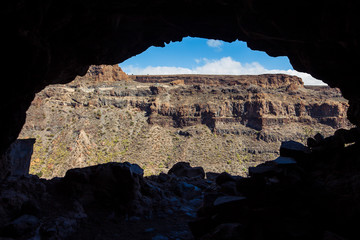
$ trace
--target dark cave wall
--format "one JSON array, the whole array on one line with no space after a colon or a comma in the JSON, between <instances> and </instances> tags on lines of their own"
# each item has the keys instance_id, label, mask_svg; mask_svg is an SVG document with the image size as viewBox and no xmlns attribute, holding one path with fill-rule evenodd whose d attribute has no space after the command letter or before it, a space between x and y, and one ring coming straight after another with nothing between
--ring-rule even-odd
<instances>
[{"instance_id":1,"label":"dark cave wall","mask_svg":"<svg viewBox=\"0 0 360 240\"><path fill-rule=\"evenodd\" d=\"M151 46L163 46L165 42L178 41L187 36L219 39L230 42L238 39L247 42L250 48L267 52L270 56L288 56L294 68L299 71L307 72L334 87L339 87L350 102L348 117L355 125L360 126L360 98L358 92L357 67L360 58L359 45L360 21L359 8L355 1L322 1L298 0L294 1L226 0L190 0L166 1L162 0L146 1L139 0L127 1L104 0L100 1L91 0L83 1L79 0L65 1L18 0L6 2L1 10L3 18L2 25L2 55L5 61L3 69L2 87L6 93L0 96L1 125L0 153L4 153L10 143L16 139L24 123L27 109L35 94L48 84L69 82L77 76L85 74L88 67L93 64L115 64L142 52Z\"/></svg>"}]
</instances>

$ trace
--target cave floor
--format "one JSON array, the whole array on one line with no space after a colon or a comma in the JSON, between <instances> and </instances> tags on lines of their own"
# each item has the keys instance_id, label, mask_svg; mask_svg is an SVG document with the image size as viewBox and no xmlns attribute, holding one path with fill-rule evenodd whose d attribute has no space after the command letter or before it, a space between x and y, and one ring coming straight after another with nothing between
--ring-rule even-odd
<instances>
[{"instance_id":1,"label":"cave floor","mask_svg":"<svg viewBox=\"0 0 360 240\"><path fill-rule=\"evenodd\" d=\"M199 239L204 240L217 239L296 239L351 240L360 239L358 224L360 220L360 148L358 143L340 147L335 137L312 143L310 148L292 141L282 144L279 158L249 168L249 177L233 176L225 172L220 173L205 173L202 168L192 167L187 163L176 163L168 174L162 173L156 176L143 177L143 171L137 164L123 163L110 163L69 170L64 178L42 179L32 175L18 178L10 178L0 185L0 239L97 239L123 239L178 240Z\"/></svg>"}]
</instances>

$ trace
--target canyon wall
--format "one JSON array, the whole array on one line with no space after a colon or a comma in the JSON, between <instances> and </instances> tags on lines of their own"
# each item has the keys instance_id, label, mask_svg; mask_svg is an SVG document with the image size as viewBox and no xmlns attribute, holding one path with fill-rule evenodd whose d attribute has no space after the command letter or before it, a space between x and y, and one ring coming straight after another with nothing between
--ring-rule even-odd
<instances>
[{"instance_id":1,"label":"canyon wall","mask_svg":"<svg viewBox=\"0 0 360 240\"><path fill-rule=\"evenodd\" d=\"M277 156L281 140L298 140L302 141L318 132L328 136L339 128L350 128L350 123L346 120L347 101L342 98L339 90L326 87L305 87L299 77L279 74L248 76L187 75L153 76L128 76L116 66L92 66L84 77L79 77L73 82L66 85L52 85L37 94L27 114L27 121L20 135L21 138L37 138L30 172L46 177L62 176L68 168L81 167L112 161L127 161L137 163L145 169L146 174L154 174L165 171L177 161L186 161L203 167L208 171L220 172L225 171L238 174L245 174L247 167Z\"/></svg>"}]
</instances>

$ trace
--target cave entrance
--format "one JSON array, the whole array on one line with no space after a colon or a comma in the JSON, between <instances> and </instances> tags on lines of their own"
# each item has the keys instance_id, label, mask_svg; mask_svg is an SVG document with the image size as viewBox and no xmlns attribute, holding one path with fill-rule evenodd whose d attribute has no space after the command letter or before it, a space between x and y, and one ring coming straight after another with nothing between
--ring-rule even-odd
<instances>
[{"instance_id":1,"label":"cave entrance","mask_svg":"<svg viewBox=\"0 0 360 240\"><path fill-rule=\"evenodd\" d=\"M309 75L293 71L287 58L272 58L263 53L248 49L243 42L226 43L218 40L186 38L180 43L170 43L164 48L153 48L120 64L124 72L117 66L92 66L84 77L79 77L69 84L49 86L37 95L27 114L27 120L19 138L36 138L30 172L41 177L49 178L57 176L63 176L68 169L115 161L137 163L145 170L145 176L167 171L171 166L180 161L190 162L192 166L202 166L209 172L227 172L238 175L246 174L248 167L277 157L281 140L296 140L305 142L307 138L319 132L325 135L330 135L338 128L348 124L345 113L347 104L338 90L328 88ZM318 84L319 86L303 86L298 77L286 74L298 75L308 84ZM235 57L242 56L243 60Z\"/></svg>"}]
</instances>

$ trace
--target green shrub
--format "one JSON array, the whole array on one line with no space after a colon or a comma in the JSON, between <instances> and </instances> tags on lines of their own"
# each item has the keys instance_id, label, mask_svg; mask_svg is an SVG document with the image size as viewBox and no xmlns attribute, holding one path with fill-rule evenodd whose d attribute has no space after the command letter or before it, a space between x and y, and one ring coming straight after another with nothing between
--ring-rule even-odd
<instances>
[{"instance_id":1,"label":"green shrub","mask_svg":"<svg viewBox=\"0 0 360 240\"><path fill-rule=\"evenodd\" d=\"M99 110L94 112L94 116L96 119L100 119L102 115L101 116L101 111Z\"/></svg>"},{"instance_id":2,"label":"green shrub","mask_svg":"<svg viewBox=\"0 0 360 240\"><path fill-rule=\"evenodd\" d=\"M35 175L39 177L40 179L43 175L42 171L39 172L35 174Z\"/></svg>"}]
</instances>

